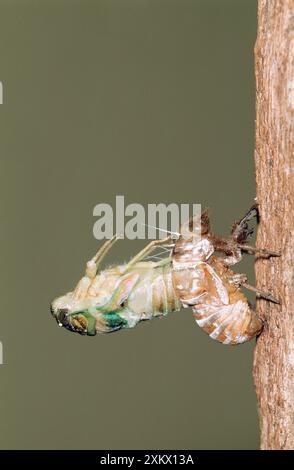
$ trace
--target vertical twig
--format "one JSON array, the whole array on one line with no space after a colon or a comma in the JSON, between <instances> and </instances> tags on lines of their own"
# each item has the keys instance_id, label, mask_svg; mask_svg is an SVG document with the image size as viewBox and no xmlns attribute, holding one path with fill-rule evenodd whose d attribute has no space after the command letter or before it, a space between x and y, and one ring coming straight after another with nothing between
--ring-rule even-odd
<instances>
[{"instance_id":1,"label":"vertical twig","mask_svg":"<svg viewBox=\"0 0 294 470\"><path fill-rule=\"evenodd\" d=\"M262 449L294 449L294 227L294 159L293 148L294 124L294 0L258 0L258 32L255 51L256 95L256 145L255 154L257 197L261 217L257 237L257 245L271 248L282 253L281 258L261 259L256 261L256 279L258 288L271 291L281 301L281 305L276 305L264 300L258 300L258 314L265 320L265 328L257 342L254 355L254 374L258 403Z\"/></svg>"}]
</instances>

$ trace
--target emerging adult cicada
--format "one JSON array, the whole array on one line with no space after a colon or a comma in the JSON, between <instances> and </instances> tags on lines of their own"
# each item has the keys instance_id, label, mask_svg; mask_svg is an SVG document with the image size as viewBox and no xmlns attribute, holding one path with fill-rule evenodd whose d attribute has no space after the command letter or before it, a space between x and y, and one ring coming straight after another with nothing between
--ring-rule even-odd
<instances>
[{"instance_id":1,"label":"emerging adult cicada","mask_svg":"<svg viewBox=\"0 0 294 470\"><path fill-rule=\"evenodd\" d=\"M107 241L87 264L85 275L78 283L74 291L54 300L51 306L52 314L60 325L72 331L88 335L112 332L124 328L133 328L139 321L147 320L179 310L183 307L191 307L196 321L201 328L213 338L225 344L238 344L250 340L262 330L262 322L241 290L242 286L271 301L278 302L268 293L263 292L249 285L245 275L234 273L229 267L240 261L243 253L260 253L265 256L280 256L276 252L256 248L245 244L247 238L253 231L249 229L248 221L257 215L257 209L254 205L239 222L234 223L230 238L218 237L212 233L207 210L201 215L201 225L193 224L191 220L182 226L178 237L169 236L162 240L154 240L126 264L116 266L100 272L98 268L103 258L117 239L117 237ZM159 245L167 255L158 261L150 261L151 254Z\"/></svg>"}]
</instances>

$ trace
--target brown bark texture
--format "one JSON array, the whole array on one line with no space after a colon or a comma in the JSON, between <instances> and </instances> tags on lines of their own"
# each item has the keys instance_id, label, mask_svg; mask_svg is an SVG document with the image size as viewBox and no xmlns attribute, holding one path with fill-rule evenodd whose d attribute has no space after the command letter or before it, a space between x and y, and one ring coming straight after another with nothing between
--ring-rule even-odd
<instances>
[{"instance_id":1,"label":"brown bark texture","mask_svg":"<svg viewBox=\"0 0 294 470\"><path fill-rule=\"evenodd\" d=\"M258 0L258 31L255 50L256 98L256 142L255 155L257 198L260 216L256 245L281 252L281 258L256 259L255 267L257 287L264 290L269 290L282 304L277 305L265 300L257 300L257 313L264 321L264 329L257 342L254 354L254 378L257 394L261 442L261 449L294 449L294 231L293 227L294 215L294 156L293 152L294 120L294 0Z\"/></svg>"}]
</instances>

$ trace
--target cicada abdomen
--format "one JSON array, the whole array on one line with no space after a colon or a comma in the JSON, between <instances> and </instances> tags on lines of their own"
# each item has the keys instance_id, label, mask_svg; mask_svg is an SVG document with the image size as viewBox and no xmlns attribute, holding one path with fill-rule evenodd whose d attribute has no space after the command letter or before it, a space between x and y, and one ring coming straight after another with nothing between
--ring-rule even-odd
<instances>
[{"instance_id":1,"label":"cicada abdomen","mask_svg":"<svg viewBox=\"0 0 294 470\"><path fill-rule=\"evenodd\" d=\"M240 291L240 276L229 269L226 263L227 257L213 255L215 249L213 236L211 236L208 224L208 219L205 219L202 228L202 236L200 240L191 233L188 237L184 226L184 232L176 243L173 253L173 283L175 291L184 307L192 307L193 315L198 325L212 338L225 344L235 345L248 341L257 335L261 330L263 325L244 294Z\"/></svg>"},{"instance_id":2,"label":"cicada abdomen","mask_svg":"<svg viewBox=\"0 0 294 470\"><path fill-rule=\"evenodd\" d=\"M93 336L97 333L107 333L127 328L134 328L138 322L166 315L181 308L181 303L175 293L173 286L171 260L169 256L159 262L142 261L155 247L165 245L165 240L152 242L128 263L124 265L118 265L100 272L98 268L99 263L116 239L107 242L87 264L85 275L78 283L73 291L55 299L51 305L51 312L59 324L67 329L84 335Z\"/></svg>"}]
</instances>

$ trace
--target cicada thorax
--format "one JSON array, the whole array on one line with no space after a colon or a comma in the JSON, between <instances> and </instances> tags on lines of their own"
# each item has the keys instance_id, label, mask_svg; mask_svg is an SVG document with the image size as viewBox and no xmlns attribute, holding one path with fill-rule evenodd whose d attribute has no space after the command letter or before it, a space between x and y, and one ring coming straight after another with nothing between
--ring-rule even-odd
<instances>
[{"instance_id":1,"label":"cicada thorax","mask_svg":"<svg viewBox=\"0 0 294 470\"><path fill-rule=\"evenodd\" d=\"M214 249L213 244L209 237L203 237L200 241L192 236L189 238L181 236L177 242L173 252L173 280L174 288L184 307L192 307L194 317L199 326L212 338L225 344L239 344L249 340L258 334L262 328L262 323L238 286L233 282L235 273L225 266L221 257L213 255Z\"/></svg>"}]
</instances>

